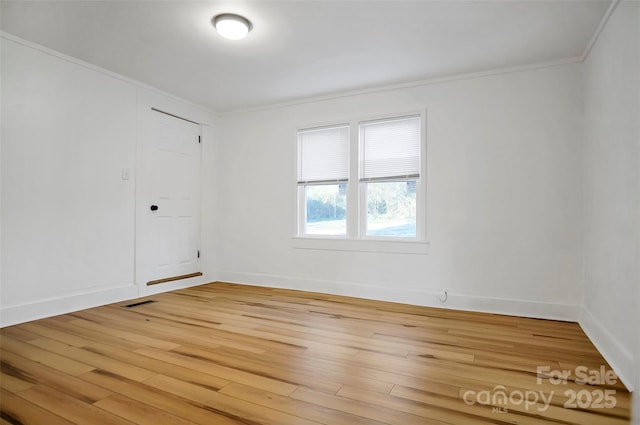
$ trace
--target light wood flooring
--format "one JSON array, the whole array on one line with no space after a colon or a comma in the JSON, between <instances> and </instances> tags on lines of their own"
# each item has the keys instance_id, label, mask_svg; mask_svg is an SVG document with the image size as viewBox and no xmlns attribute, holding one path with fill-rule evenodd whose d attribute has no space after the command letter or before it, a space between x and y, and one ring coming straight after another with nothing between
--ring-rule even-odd
<instances>
[{"instance_id":1,"label":"light wood flooring","mask_svg":"<svg viewBox=\"0 0 640 425\"><path fill-rule=\"evenodd\" d=\"M414 424L629 424L630 397L623 385L578 385L574 372L579 365L594 371L607 364L577 324L412 306L320 294L218 283L138 299L155 301L126 309L119 303L4 328L1 333L1 424L190 424L219 425ZM537 373L537 366L573 371L567 382L554 382ZM577 396L577 408L564 408L574 392ZM552 401L546 410L540 394ZM596 402L615 408L600 408Z\"/></svg>"}]
</instances>

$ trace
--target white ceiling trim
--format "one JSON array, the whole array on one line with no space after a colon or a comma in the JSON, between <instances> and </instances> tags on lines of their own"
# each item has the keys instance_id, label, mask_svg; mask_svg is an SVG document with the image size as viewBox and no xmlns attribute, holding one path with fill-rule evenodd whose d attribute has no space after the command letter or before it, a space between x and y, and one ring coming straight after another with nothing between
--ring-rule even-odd
<instances>
[{"instance_id":1,"label":"white ceiling trim","mask_svg":"<svg viewBox=\"0 0 640 425\"><path fill-rule=\"evenodd\" d=\"M584 62L604 29L611 15L619 4L621 0L613 0L599 24L581 56L562 59L553 61L534 63L520 66L503 68L484 71L458 74L413 81L409 82L339 92L295 100L268 104L251 107L219 112L219 116L225 116L272 109L324 101L358 95L436 84L453 81L486 77L490 76L552 67Z\"/></svg>"},{"instance_id":2,"label":"white ceiling trim","mask_svg":"<svg viewBox=\"0 0 640 425\"><path fill-rule=\"evenodd\" d=\"M620 2L620 0L613 0L599 24L596 30L585 49L582 55L581 61L585 61L596 42L606 25L610 17Z\"/></svg>"},{"instance_id":3,"label":"white ceiling trim","mask_svg":"<svg viewBox=\"0 0 640 425\"><path fill-rule=\"evenodd\" d=\"M502 74L532 70L583 62L588 57L589 53L596 42L600 34L606 26L608 20L621 0L612 0L612 1L581 56L565 58L551 61L533 63L511 67L498 68L489 70L439 76L400 83L373 86L364 88L340 91L314 96L307 97L234 109L222 110L213 110L201 104L183 98L148 84L117 73L85 61L21 38L0 30L1 37L21 44L59 58L93 70L144 89L160 94L196 107L214 116L225 116L270 109L337 99L351 96L403 89L460 80L479 78Z\"/></svg>"},{"instance_id":4,"label":"white ceiling trim","mask_svg":"<svg viewBox=\"0 0 640 425\"><path fill-rule=\"evenodd\" d=\"M194 107L199 109L208 114L219 117L219 113L210 109L205 106L196 103L142 82L95 65L91 63L65 54L33 42L26 40L4 31L0 31L0 38L6 39L49 55L99 73L135 86L140 89L144 89Z\"/></svg>"},{"instance_id":5,"label":"white ceiling trim","mask_svg":"<svg viewBox=\"0 0 640 425\"><path fill-rule=\"evenodd\" d=\"M218 112L218 116L226 116L287 107L324 101L359 95L389 91L443 83L455 81L487 77L504 74L534 70L579 63L583 62L585 56L576 56L557 60L510 67L495 69L484 71L456 74L395 84L371 87L362 89L342 91L324 95L303 98L289 101L273 103L246 108Z\"/></svg>"},{"instance_id":6,"label":"white ceiling trim","mask_svg":"<svg viewBox=\"0 0 640 425\"><path fill-rule=\"evenodd\" d=\"M552 61L528 64L521 66L503 68L485 71L459 74L401 83L333 93L324 95L283 102L267 104L248 108L243 108L232 110L219 112L219 116L224 116L291 106L318 102L363 94L367 94L399 89L408 88L460 80L479 78L502 74L532 70L583 62L587 59L590 52L606 25L611 15L619 4L621 0L613 0L599 24L581 56Z\"/></svg>"}]
</instances>

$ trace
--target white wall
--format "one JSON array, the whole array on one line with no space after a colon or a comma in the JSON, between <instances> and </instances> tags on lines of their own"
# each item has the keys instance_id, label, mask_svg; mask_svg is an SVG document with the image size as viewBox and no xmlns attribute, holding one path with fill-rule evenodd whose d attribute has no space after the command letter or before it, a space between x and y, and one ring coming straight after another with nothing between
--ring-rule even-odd
<instances>
[{"instance_id":1,"label":"white wall","mask_svg":"<svg viewBox=\"0 0 640 425\"><path fill-rule=\"evenodd\" d=\"M223 280L321 291L431 305L439 304L437 291L445 289L450 293L446 306L543 317L577 319L581 288L581 133L582 125L581 66L576 64L350 96L225 116L220 121L221 136L219 174L222 183L218 202L224 206L220 224L219 277ZM299 127L412 111L427 109L427 231L430 244L428 255L395 254L298 249L293 247L295 200L295 129Z\"/></svg>"},{"instance_id":2,"label":"white wall","mask_svg":"<svg viewBox=\"0 0 640 425\"><path fill-rule=\"evenodd\" d=\"M451 297L445 306L575 320L585 298L580 323L627 382L640 386L640 340L631 311L640 311L640 239L639 56L638 2L621 2L584 65L578 64L481 77L304 103L226 116L219 124L203 128L203 268L206 278L338 293L438 306L438 291L447 289ZM133 275L135 181L136 105L152 105L201 122L216 123L216 119L207 111L96 68L18 40L2 38L2 85L1 300L3 325L178 287L135 288ZM411 111L427 108L427 229L430 246L428 255L296 249L293 242L294 210L295 128ZM121 181L121 168L131 169L131 181ZM640 411L640 397L635 397L635 413Z\"/></svg>"},{"instance_id":3,"label":"white wall","mask_svg":"<svg viewBox=\"0 0 640 425\"><path fill-rule=\"evenodd\" d=\"M2 37L2 202L2 260L0 302L3 325L134 297L151 289L134 287L135 199L135 162L138 103L155 106L206 123L214 120L210 113L90 66L31 44ZM204 144L212 144L211 131L206 128ZM130 180L122 180L122 168L130 170ZM204 202L210 210L212 195L204 197ZM173 289L166 285L154 291ZM210 173L210 167L205 167L204 172Z\"/></svg>"},{"instance_id":4,"label":"white wall","mask_svg":"<svg viewBox=\"0 0 640 425\"><path fill-rule=\"evenodd\" d=\"M584 308L581 323L594 342L623 377L628 386L633 385L634 376L640 376L640 346L637 317L634 312L639 309L640 293L640 39L640 4L636 2L621 2L612 15L585 63L584 202L584 277L585 283ZM636 395L636 419L640 414ZM640 383L636 380L636 389Z\"/></svg>"}]
</instances>

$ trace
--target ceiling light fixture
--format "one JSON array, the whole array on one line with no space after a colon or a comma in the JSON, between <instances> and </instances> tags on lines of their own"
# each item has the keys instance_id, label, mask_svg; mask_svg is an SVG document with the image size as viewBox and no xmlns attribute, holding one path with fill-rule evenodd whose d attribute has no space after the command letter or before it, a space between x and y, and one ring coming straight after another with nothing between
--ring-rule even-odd
<instances>
[{"instance_id":1,"label":"ceiling light fixture","mask_svg":"<svg viewBox=\"0 0 640 425\"><path fill-rule=\"evenodd\" d=\"M214 17L211 22L221 36L231 40L239 40L246 37L253 27L250 21L242 16L234 14L224 13L226 14L221 14Z\"/></svg>"}]
</instances>

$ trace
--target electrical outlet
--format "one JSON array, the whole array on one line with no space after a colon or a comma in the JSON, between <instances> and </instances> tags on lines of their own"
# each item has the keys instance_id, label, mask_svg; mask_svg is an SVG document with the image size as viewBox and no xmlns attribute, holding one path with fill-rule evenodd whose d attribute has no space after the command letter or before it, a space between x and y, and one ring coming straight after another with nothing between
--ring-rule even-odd
<instances>
[{"instance_id":1,"label":"electrical outlet","mask_svg":"<svg viewBox=\"0 0 640 425\"><path fill-rule=\"evenodd\" d=\"M445 303L447 302L448 298L448 292L445 290L441 290L439 298L440 302Z\"/></svg>"}]
</instances>

